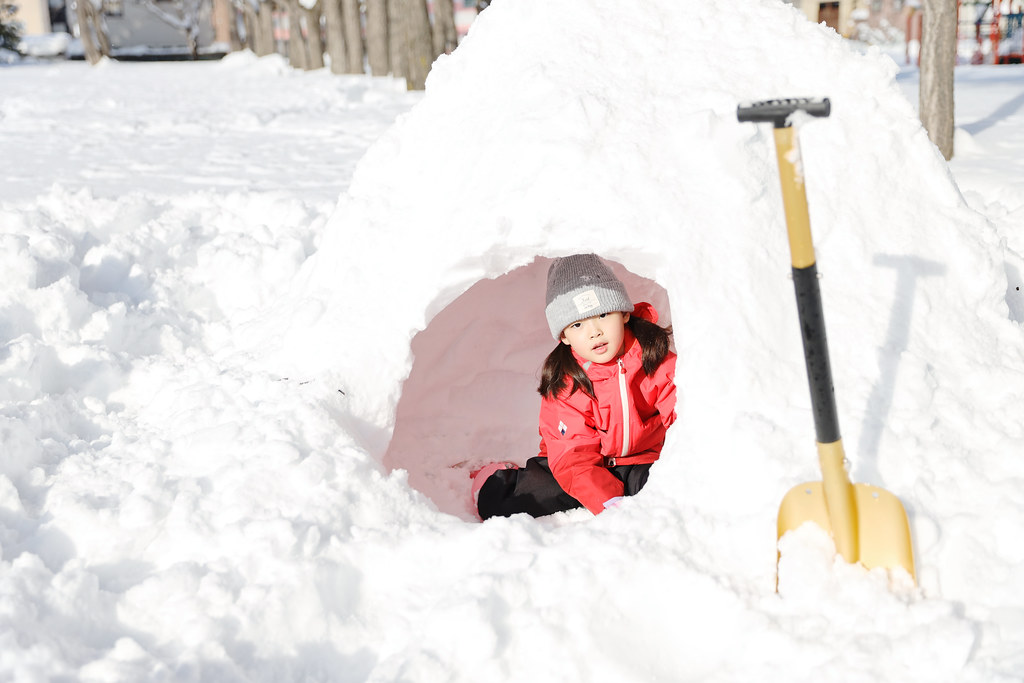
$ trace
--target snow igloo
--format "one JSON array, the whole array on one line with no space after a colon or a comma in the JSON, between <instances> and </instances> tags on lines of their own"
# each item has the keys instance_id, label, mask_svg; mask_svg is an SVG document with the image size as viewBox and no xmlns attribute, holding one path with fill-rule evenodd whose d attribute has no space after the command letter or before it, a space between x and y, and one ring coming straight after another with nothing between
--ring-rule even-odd
<instances>
[{"instance_id":1,"label":"snow igloo","mask_svg":"<svg viewBox=\"0 0 1024 683\"><path fill-rule=\"evenodd\" d=\"M798 127L844 431L853 445L875 443L855 454L852 476L874 475L895 491L908 492L931 453L919 445L905 448L900 459L887 458L878 448L887 401L873 401L865 357L898 364L901 353L944 336L971 333L946 315L914 321L900 349L888 347L890 310L970 310L998 325L1007 283L975 274L991 271L991 225L965 205L942 159L893 82L897 66L878 51L861 54L828 28L809 23L794 7L772 0L743 3L597 0L499 0L480 16L461 46L434 64L424 98L363 157L292 297L284 355L299 377L326 377L344 394L343 423L384 471L406 470L409 482L443 511L469 520L469 468L492 459L523 461L537 452L537 371L553 344L543 317L544 277L550 258L594 251L617 269L635 300L651 300L674 327L680 402L677 421L644 493L653 505L681 498L735 520L735 509L771 510L791 484L818 478L807 388L789 271L789 256L770 126L737 123L738 103L784 97L830 97L833 114ZM882 257L909 255L930 273L942 262L941 275L915 291L903 291ZM724 477L725 466L762 482L756 490L709 486ZM724 57L716 28L727 11L737 40ZM904 377L923 386L930 380L921 374Z\"/></svg>"}]
</instances>

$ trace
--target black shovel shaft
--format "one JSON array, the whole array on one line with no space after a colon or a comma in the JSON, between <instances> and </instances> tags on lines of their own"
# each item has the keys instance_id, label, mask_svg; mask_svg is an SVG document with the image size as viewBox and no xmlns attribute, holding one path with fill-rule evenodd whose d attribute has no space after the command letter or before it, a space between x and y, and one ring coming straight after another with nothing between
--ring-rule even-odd
<instances>
[{"instance_id":1,"label":"black shovel shaft","mask_svg":"<svg viewBox=\"0 0 1024 683\"><path fill-rule=\"evenodd\" d=\"M792 269L807 375L810 388L812 409L817 443L828 444L840 440L839 425L826 334L824 317L816 264L807 267Z\"/></svg>"},{"instance_id":2,"label":"black shovel shaft","mask_svg":"<svg viewBox=\"0 0 1024 683\"><path fill-rule=\"evenodd\" d=\"M770 122L776 128L789 127L791 114L799 111L815 117L828 117L830 113L830 100L826 98L791 98L762 101L746 104L742 104L737 107L737 117L739 122Z\"/></svg>"}]
</instances>

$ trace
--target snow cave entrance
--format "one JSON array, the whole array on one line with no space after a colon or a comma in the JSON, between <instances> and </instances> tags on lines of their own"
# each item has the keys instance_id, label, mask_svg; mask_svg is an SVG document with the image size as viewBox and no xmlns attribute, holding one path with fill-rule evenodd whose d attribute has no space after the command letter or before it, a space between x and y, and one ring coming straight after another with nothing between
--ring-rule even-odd
<instances>
[{"instance_id":1,"label":"snow cave entrance","mask_svg":"<svg viewBox=\"0 0 1024 683\"><path fill-rule=\"evenodd\" d=\"M478 281L439 313L411 341L413 364L398 401L394 434L382 461L387 470L406 469L410 486L427 496L442 511L469 521L478 519L471 505L470 472L488 462L506 460L522 464L538 452L537 420L541 401L537 389L541 364L556 343L549 333L543 311L547 271L552 259L540 258L495 279ZM672 324L667 292L654 281L635 274L609 258L602 256L624 283L633 301L649 301L658 309L662 326Z\"/></svg>"}]
</instances>

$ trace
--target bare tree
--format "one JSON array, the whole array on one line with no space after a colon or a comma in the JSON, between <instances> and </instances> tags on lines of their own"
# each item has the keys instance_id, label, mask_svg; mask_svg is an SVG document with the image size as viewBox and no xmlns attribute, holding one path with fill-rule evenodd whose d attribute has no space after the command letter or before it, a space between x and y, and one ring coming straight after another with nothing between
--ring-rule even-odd
<instances>
[{"instance_id":1,"label":"bare tree","mask_svg":"<svg viewBox=\"0 0 1024 683\"><path fill-rule=\"evenodd\" d=\"M428 72L436 54L426 0L319 0L326 26L326 49L329 55L332 73L365 74L364 62L369 62L371 74L376 76L391 75L406 79L409 89L423 89ZM299 28L294 14L300 0L278 0L289 12L290 36L288 54L292 66L305 69L310 62L304 60L303 50L298 50ZM439 0L439 6L447 3L448 11L439 9L444 17L434 21L438 26L438 49L453 49L456 43L452 0ZM306 18L308 35L314 25L319 27L319 19L310 14ZM323 50L311 40L310 51ZM361 2L366 15L361 15ZM365 44L363 38L363 26L366 34ZM259 0L234 0L254 2Z\"/></svg>"},{"instance_id":2,"label":"bare tree","mask_svg":"<svg viewBox=\"0 0 1024 683\"><path fill-rule=\"evenodd\" d=\"M431 29L428 12L425 0L403 0L402 4L404 9L404 49L407 61L406 66L407 70L406 75L407 87L411 90L424 90L426 78L434 58Z\"/></svg>"},{"instance_id":3,"label":"bare tree","mask_svg":"<svg viewBox=\"0 0 1024 683\"><path fill-rule=\"evenodd\" d=\"M256 21L255 46L257 55L263 57L277 52L273 15L276 8L271 0L250 0L258 5Z\"/></svg>"},{"instance_id":4,"label":"bare tree","mask_svg":"<svg viewBox=\"0 0 1024 683\"><path fill-rule=\"evenodd\" d=\"M270 20L272 8L269 3L258 0L234 0L233 4L237 11L241 12L244 31L242 39L243 47L250 49L258 56L266 56L274 52L274 42L271 22L264 21L264 17Z\"/></svg>"},{"instance_id":5,"label":"bare tree","mask_svg":"<svg viewBox=\"0 0 1024 683\"><path fill-rule=\"evenodd\" d=\"M954 117L954 71L956 55L957 0L923 0L923 23L920 61L919 116L930 138L947 160L953 157Z\"/></svg>"},{"instance_id":6,"label":"bare tree","mask_svg":"<svg viewBox=\"0 0 1024 683\"><path fill-rule=\"evenodd\" d=\"M321 33L321 0L317 1L312 7L304 8L304 18L306 26L306 35L305 44L307 48L307 69L322 69L324 65L324 45Z\"/></svg>"},{"instance_id":7,"label":"bare tree","mask_svg":"<svg viewBox=\"0 0 1024 683\"><path fill-rule=\"evenodd\" d=\"M85 55L90 64L96 64L104 57L109 57L111 50L110 43L99 7L91 0L77 0L76 14L81 38Z\"/></svg>"},{"instance_id":8,"label":"bare tree","mask_svg":"<svg viewBox=\"0 0 1024 683\"><path fill-rule=\"evenodd\" d=\"M347 57L340 0L323 0L323 5L326 33L327 52L330 58L330 68L332 73L339 74L347 73Z\"/></svg>"},{"instance_id":9,"label":"bare tree","mask_svg":"<svg viewBox=\"0 0 1024 683\"><path fill-rule=\"evenodd\" d=\"M297 0L286 0L284 5L287 12L288 24L288 34L287 57L290 64L293 68L305 70L308 66L306 45L302 35L301 20L302 10Z\"/></svg>"},{"instance_id":10,"label":"bare tree","mask_svg":"<svg viewBox=\"0 0 1024 683\"><path fill-rule=\"evenodd\" d=\"M230 0L212 0L211 21L214 32L214 43L218 45L229 45L233 51L241 48L235 20L236 13Z\"/></svg>"},{"instance_id":11,"label":"bare tree","mask_svg":"<svg viewBox=\"0 0 1024 683\"><path fill-rule=\"evenodd\" d=\"M450 53L457 47L457 32L454 19L454 9L452 0L434 0L433 47L435 57L441 54Z\"/></svg>"},{"instance_id":12,"label":"bare tree","mask_svg":"<svg viewBox=\"0 0 1024 683\"><path fill-rule=\"evenodd\" d=\"M388 32L389 39L388 44L389 60L392 76L399 78L406 78L408 71L408 58L405 47L406 33L405 25L406 21L405 0L387 0Z\"/></svg>"},{"instance_id":13,"label":"bare tree","mask_svg":"<svg viewBox=\"0 0 1024 683\"><path fill-rule=\"evenodd\" d=\"M375 76L386 76L389 72L388 21L388 0L366 0L365 7L366 37L366 52L371 74Z\"/></svg>"},{"instance_id":14,"label":"bare tree","mask_svg":"<svg viewBox=\"0 0 1024 683\"><path fill-rule=\"evenodd\" d=\"M355 74L364 74L363 57L363 50L359 4L358 0L341 0L341 10L346 52L346 73Z\"/></svg>"}]
</instances>

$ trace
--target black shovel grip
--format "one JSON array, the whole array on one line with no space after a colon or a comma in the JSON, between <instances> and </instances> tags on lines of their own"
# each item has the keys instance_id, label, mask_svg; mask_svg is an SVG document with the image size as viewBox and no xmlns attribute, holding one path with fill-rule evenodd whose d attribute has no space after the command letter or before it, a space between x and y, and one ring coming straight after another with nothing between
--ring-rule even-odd
<instances>
[{"instance_id":1,"label":"black shovel grip","mask_svg":"<svg viewBox=\"0 0 1024 683\"><path fill-rule=\"evenodd\" d=\"M778 99L738 105L737 110L737 117L739 122L771 122L775 128L782 128L789 127L789 118L795 112L800 111L816 117L828 117L830 113L830 100L826 98L793 98L789 99Z\"/></svg>"}]
</instances>

